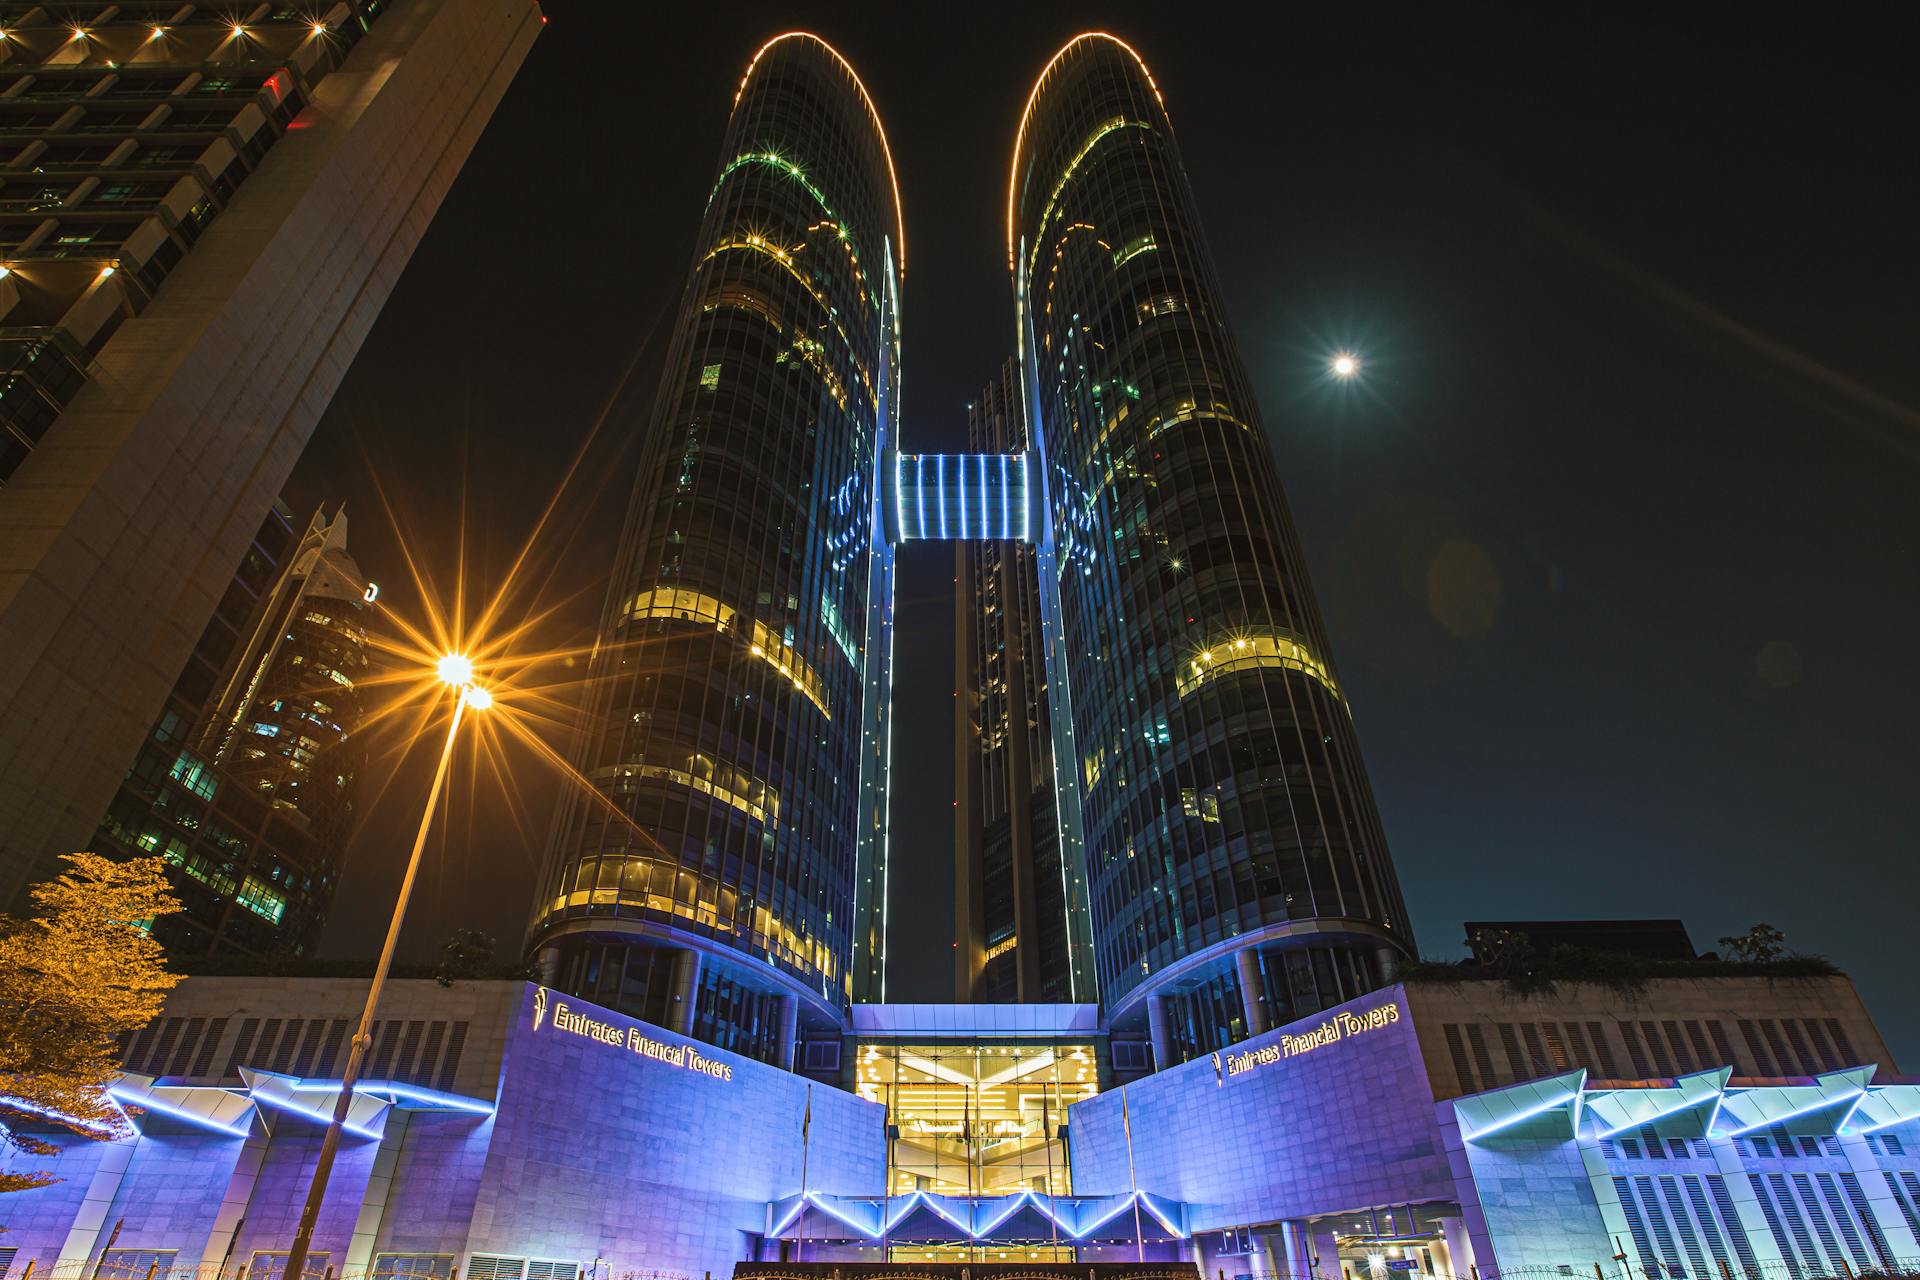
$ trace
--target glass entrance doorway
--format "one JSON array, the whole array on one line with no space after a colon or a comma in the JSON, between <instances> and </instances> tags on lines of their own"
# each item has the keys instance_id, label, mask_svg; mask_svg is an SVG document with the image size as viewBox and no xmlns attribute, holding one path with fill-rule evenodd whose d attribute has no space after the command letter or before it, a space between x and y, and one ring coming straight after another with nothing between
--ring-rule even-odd
<instances>
[{"instance_id":1,"label":"glass entrance doorway","mask_svg":"<svg viewBox=\"0 0 1920 1280\"><path fill-rule=\"evenodd\" d=\"M1097 1066L1092 1043L1005 1044L991 1041L962 1044L865 1044L856 1048L856 1092L888 1109L888 1194L909 1195L916 1190L950 1196L990 1198L1031 1191L1041 1195L1071 1195L1066 1149L1059 1136L1069 1106L1098 1092Z\"/></svg>"}]
</instances>

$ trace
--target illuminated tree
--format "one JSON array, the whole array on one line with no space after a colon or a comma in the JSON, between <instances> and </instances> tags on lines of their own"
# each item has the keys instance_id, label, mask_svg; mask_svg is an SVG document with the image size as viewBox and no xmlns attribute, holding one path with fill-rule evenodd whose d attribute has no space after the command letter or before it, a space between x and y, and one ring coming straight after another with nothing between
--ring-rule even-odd
<instances>
[{"instance_id":1,"label":"illuminated tree","mask_svg":"<svg viewBox=\"0 0 1920 1280\"><path fill-rule=\"evenodd\" d=\"M119 861L85 852L65 855L68 870L31 891L36 915L24 920L0 915L0 1152L55 1155L57 1146L20 1131L19 1120L58 1124L90 1139L124 1137L127 1121L104 1091L118 1070L116 1037L144 1026L160 1011L166 994L180 979L164 968L162 948L147 933L153 918L177 910L161 859ZM56 1180L46 1172L0 1172L0 1193L42 1186Z\"/></svg>"}]
</instances>

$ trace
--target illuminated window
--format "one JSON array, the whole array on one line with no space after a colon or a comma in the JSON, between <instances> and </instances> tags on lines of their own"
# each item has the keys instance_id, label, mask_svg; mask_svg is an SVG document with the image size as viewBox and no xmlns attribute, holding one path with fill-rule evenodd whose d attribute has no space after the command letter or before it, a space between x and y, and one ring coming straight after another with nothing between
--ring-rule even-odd
<instances>
[{"instance_id":1,"label":"illuminated window","mask_svg":"<svg viewBox=\"0 0 1920 1280\"><path fill-rule=\"evenodd\" d=\"M1113 264L1117 267L1122 265L1143 253L1155 251L1158 247L1152 234L1150 233L1133 238L1113 254Z\"/></svg>"},{"instance_id":2,"label":"illuminated window","mask_svg":"<svg viewBox=\"0 0 1920 1280\"><path fill-rule=\"evenodd\" d=\"M217 786L217 779L210 766L191 754L183 753L176 758L169 775L201 799L213 799Z\"/></svg>"},{"instance_id":3,"label":"illuminated window","mask_svg":"<svg viewBox=\"0 0 1920 1280\"><path fill-rule=\"evenodd\" d=\"M452 1272L453 1254L409 1254L385 1253L376 1255L369 1280L425 1280L429 1277L439 1280L448 1280Z\"/></svg>"},{"instance_id":4,"label":"illuminated window","mask_svg":"<svg viewBox=\"0 0 1920 1280\"><path fill-rule=\"evenodd\" d=\"M1196 655L1179 673L1177 687L1180 696L1185 697L1216 677L1244 670L1275 667L1299 671L1312 677L1337 698L1345 700L1327 668L1300 640L1282 630L1242 633L1217 643Z\"/></svg>"},{"instance_id":5,"label":"illuminated window","mask_svg":"<svg viewBox=\"0 0 1920 1280\"><path fill-rule=\"evenodd\" d=\"M985 960L989 962L1015 949L1017 944L1017 935L1009 935L1009 936L991 945L986 951Z\"/></svg>"},{"instance_id":6,"label":"illuminated window","mask_svg":"<svg viewBox=\"0 0 1920 1280\"><path fill-rule=\"evenodd\" d=\"M274 924L281 923L286 907L286 901L283 895L269 887L267 883L251 875L244 880L236 899L239 904Z\"/></svg>"},{"instance_id":7,"label":"illuminated window","mask_svg":"<svg viewBox=\"0 0 1920 1280\"><path fill-rule=\"evenodd\" d=\"M860 1045L854 1050L855 1092L888 1108L888 1120L900 1133L893 1146L891 1194L909 1193L920 1187L938 1194L1000 1196L1031 1190L1071 1195L1070 1172L1059 1133L1070 1105L1096 1094L1099 1086L1092 1047L1085 1043L997 1044Z\"/></svg>"},{"instance_id":8,"label":"illuminated window","mask_svg":"<svg viewBox=\"0 0 1920 1280\"><path fill-rule=\"evenodd\" d=\"M711 624L724 633L735 628L736 612L711 595L682 589L659 588L638 594L626 612L630 620L649 618L670 618ZM751 625L750 652L776 670L831 719L825 687L816 672L791 648L784 644L783 635L755 620Z\"/></svg>"},{"instance_id":9,"label":"illuminated window","mask_svg":"<svg viewBox=\"0 0 1920 1280\"><path fill-rule=\"evenodd\" d=\"M619 780L636 778L669 782L711 796L772 828L777 827L780 805L779 793L762 780L725 762L718 763L703 753L689 753L674 764L646 763L599 771L595 779L618 788Z\"/></svg>"},{"instance_id":10,"label":"illuminated window","mask_svg":"<svg viewBox=\"0 0 1920 1280\"><path fill-rule=\"evenodd\" d=\"M717 390L722 365L717 363L704 366L699 383L703 389L709 391Z\"/></svg>"},{"instance_id":11,"label":"illuminated window","mask_svg":"<svg viewBox=\"0 0 1920 1280\"><path fill-rule=\"evenodd\" d=\"M286 1251L270 1252L261 1251L253 1253L248 1275L254 1280L283 1280L287 1258ZM330 1253L309 1253L303 1267L304 1280L319 1280L332 1269L329 1264Z\"/></svg>"},{"instance_id":12,"label":"illuminated window","mask_svg":"<svg viewBox=\"0 0 1920 1280\"><path fill-rule=\"evenodd\" d=\"M1218 796L1210 790L1197 792L1195 788L1182 788L1182 810L1187 816L1200 818L1203 822L1220 823Z\"/></svg>"}]
</instances>

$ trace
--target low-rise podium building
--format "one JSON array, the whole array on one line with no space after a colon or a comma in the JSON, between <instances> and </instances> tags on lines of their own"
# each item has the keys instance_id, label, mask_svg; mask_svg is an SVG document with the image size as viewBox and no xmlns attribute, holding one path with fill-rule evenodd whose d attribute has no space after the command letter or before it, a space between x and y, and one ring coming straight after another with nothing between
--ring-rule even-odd
<instances>
[{"instance_id":1,"label":"low-rise podium building","mask_svg":"<svg viewBox=\"0 0 1920 1280\"><path fill-rule=\"evenodd\" d=\"M1194 1261L1210 1276L1318 1275L1333 1280L1559 1274L1723 1280L1733 1273L1801 1278L1911 1268L1920 1254L1920 1083L1905 1082L1849 981L1836 977L1657 979L1626 993L1585 985L1518 997L1496 982L1402 983L1162 1072L1117 1085L1098 1011L1087 1005L858 1005L838 1044L808 1042L797 1071L783 1070L530 983L400 981L390 986L315 1242L317 1274L528 1280L725 1275L736 1261ZM126 1051L129 1073L113 1088L136 1132L120 1142L60 1136L54 1186L0 1198L3 1275L214 1274L274 1280L306 1186L364 985L351 979L190 978Z\"/></svg>"}]
</instances>

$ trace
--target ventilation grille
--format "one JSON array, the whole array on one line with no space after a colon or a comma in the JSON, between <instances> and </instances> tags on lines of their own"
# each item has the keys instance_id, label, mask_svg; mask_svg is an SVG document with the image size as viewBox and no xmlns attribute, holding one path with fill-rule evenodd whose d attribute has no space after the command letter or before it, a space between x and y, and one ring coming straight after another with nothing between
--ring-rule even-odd
<instances>
[{"instance_id":1,"label":"ventilation grille","mask_svg":"<svg viewBox=\"0 0 1920 1280\"><path fill-rule=\"evenodd\" d=\"M122 1062L127 1070L144 1075L238 1082L241 1066L304 1077L332 1078L344 1067L351 1024L347 1018L243 1019L167 1017L121 1039ZM412 1020L376 1022L372 1029L374 1048L364 1073L370 1079L392 1079L450 1091L469 1029L466 1022ZM223 1063L218 1076L213 1076L216 1062Z\"/></svg>"}]
</instances>

